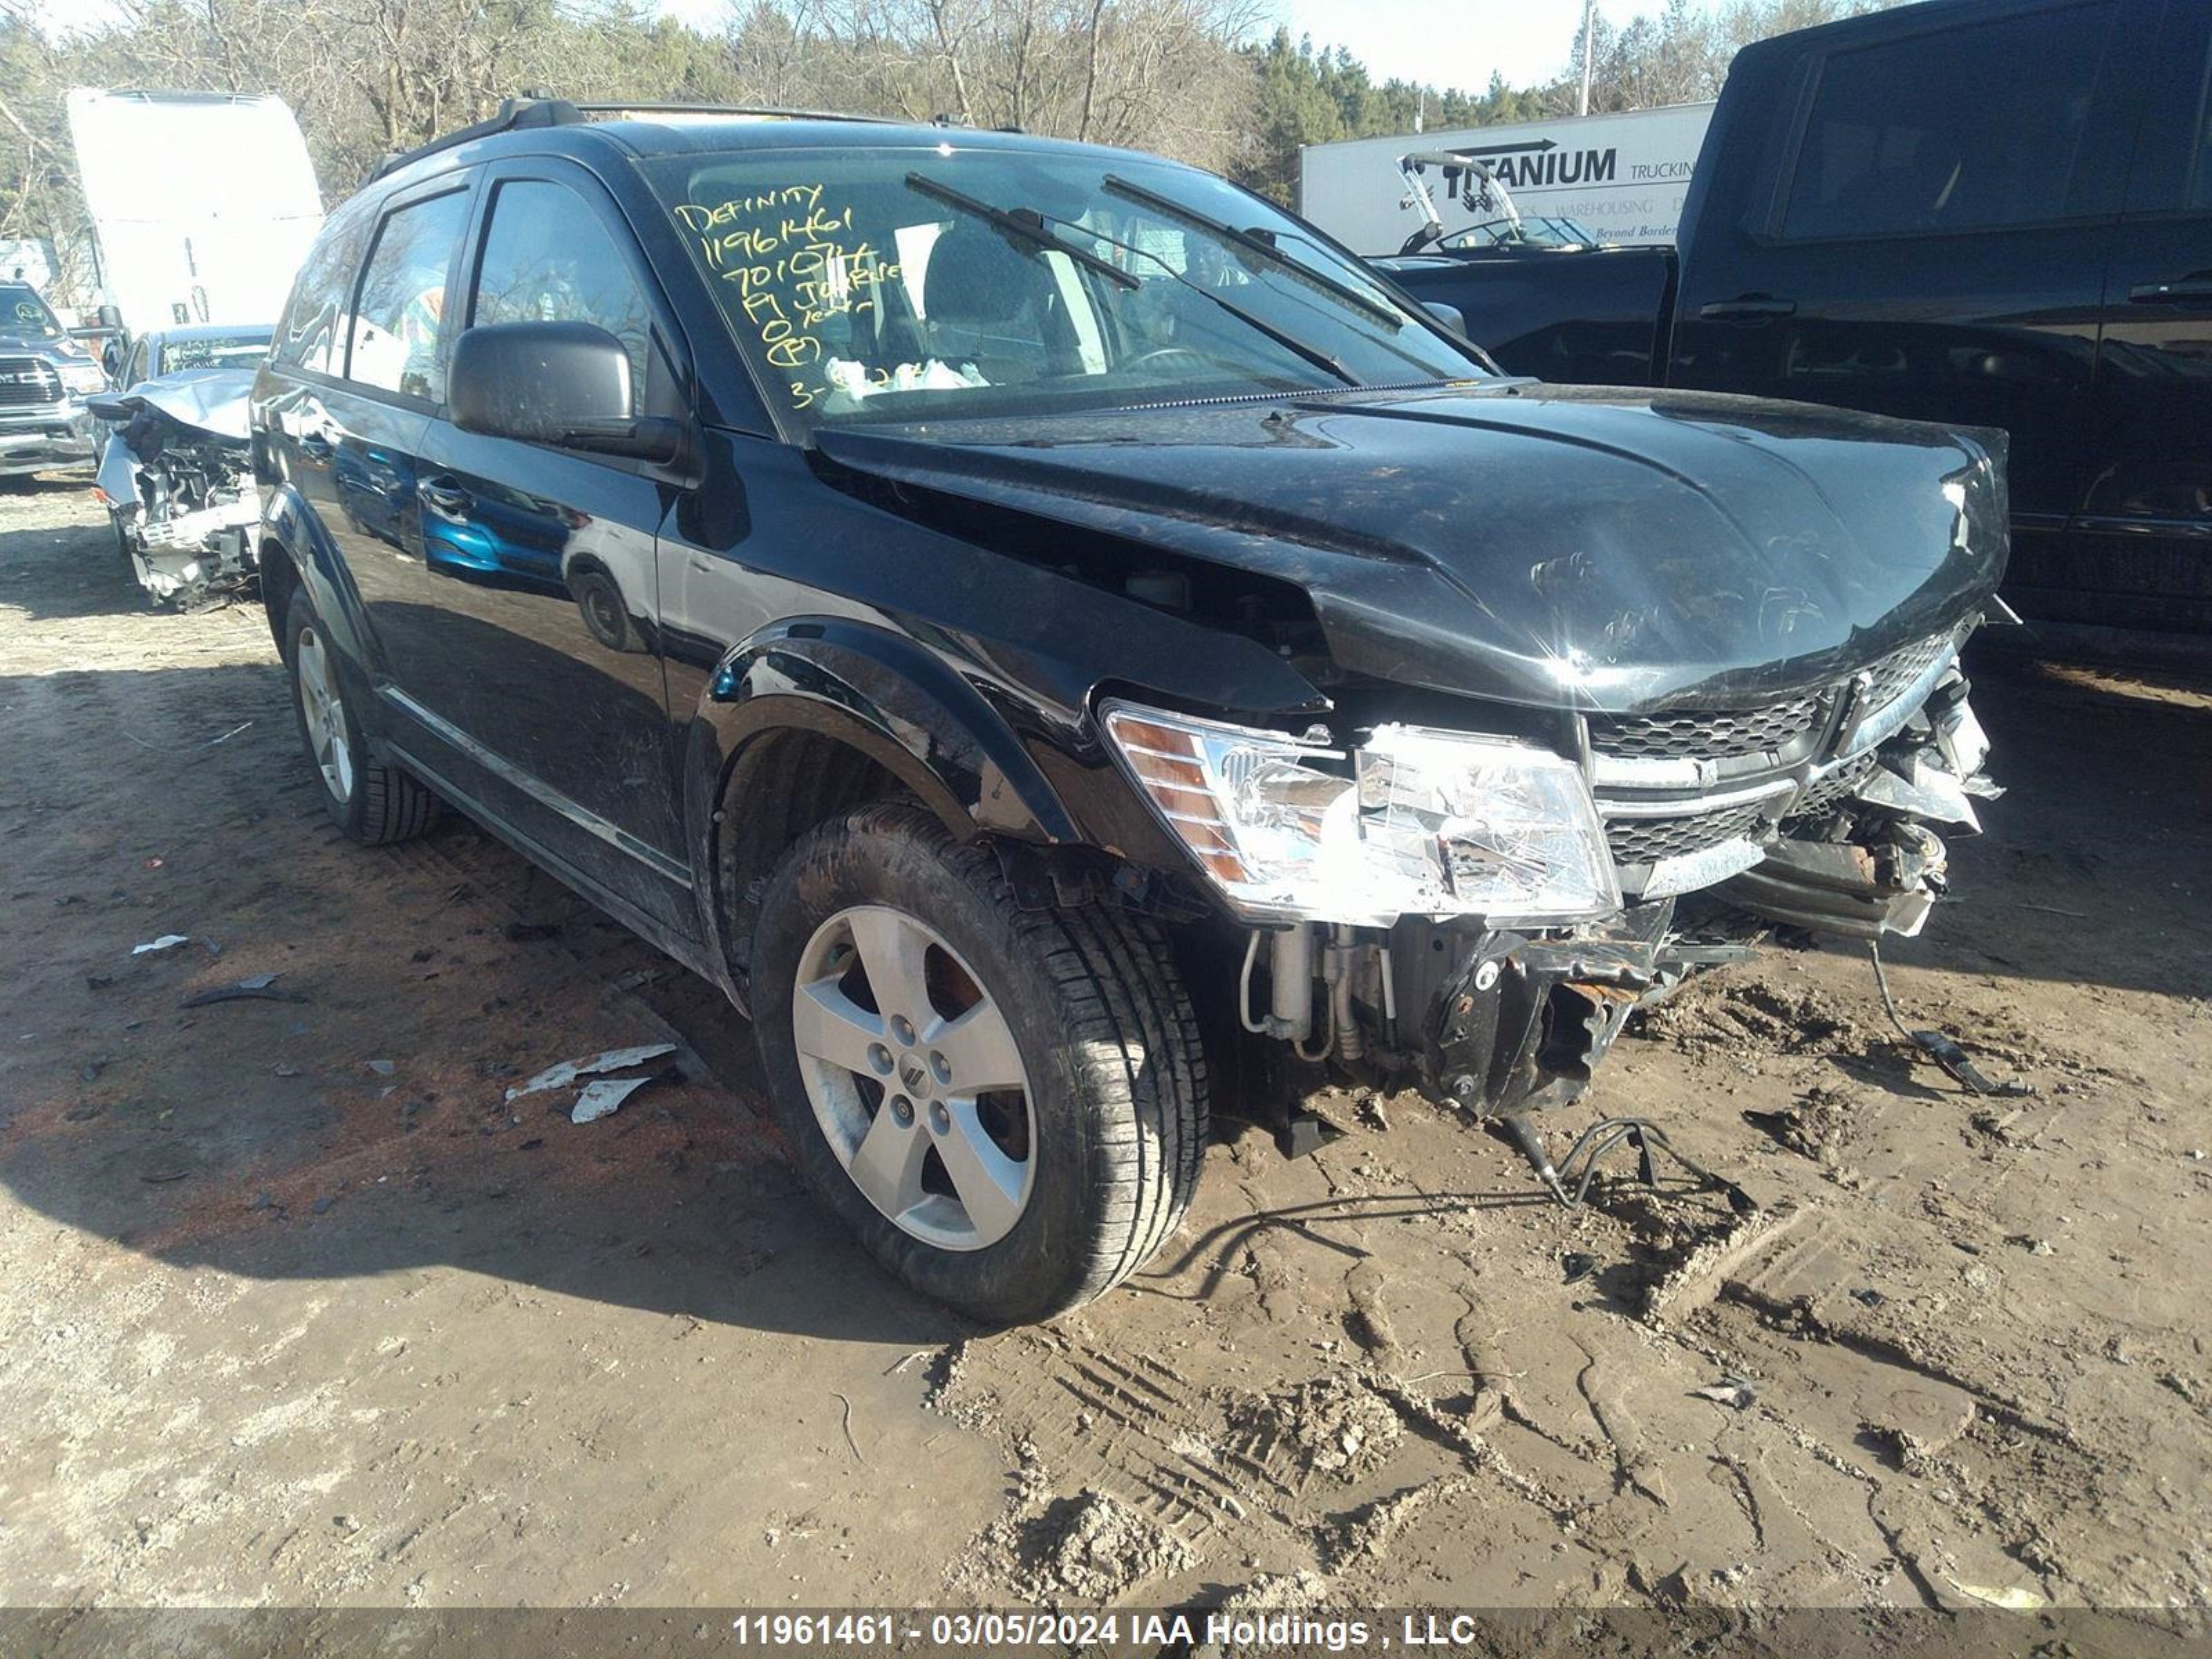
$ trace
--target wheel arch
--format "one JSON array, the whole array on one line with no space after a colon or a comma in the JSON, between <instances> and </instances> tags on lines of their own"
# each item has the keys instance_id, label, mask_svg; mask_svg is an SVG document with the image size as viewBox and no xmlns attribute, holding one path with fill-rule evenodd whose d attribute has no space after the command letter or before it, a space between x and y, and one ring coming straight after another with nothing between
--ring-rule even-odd
<instances>
[{"instance_id":1,"label":"wheel arch","mask_svg":"<svg viewBox=\"0 0 2212 1659\"><path fill-rule=\"evenodd\" d=\"M264 609L280 650L285 648L284 627L293 593L303 586L332 643L359 669L368 672L373 662L358 595L334 545L295 486L287 483L270 493L264 511L258 560Z\"/></svg>"},{"instance_id":2,"label":"wheel arch","mask_svg":"<svg viewBox=\"0 0 2212 1659\"><path fill-rule=\"evenodd\" d=\"M1079 842L1076 823L1000 710L924 646L893 631L844 618L784 619L736 647L713 676L691 722L684 775L696 867L714 876L700 887L704 921L743 986L758 890L783 852L814 825L872 799L911 795L962 842L993 834L1046 847Z\"/></svg>"}]
</instances>

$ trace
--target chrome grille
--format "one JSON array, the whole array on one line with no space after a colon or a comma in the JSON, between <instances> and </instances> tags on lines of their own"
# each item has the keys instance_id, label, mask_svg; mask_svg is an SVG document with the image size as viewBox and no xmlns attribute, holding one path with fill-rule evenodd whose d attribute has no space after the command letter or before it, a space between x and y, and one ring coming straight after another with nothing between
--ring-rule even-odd
<instances>
[{"instance_id":1,"label":"chrome grille","mask_svg":"<svg viewBox=\"0 0 2212 1659\"><path fill-rule=\"evenodd\" d=\"M1736 839L1764 839L1764 802L1753 802L1718 811L1669 817L1610 818L1606 824L1607 842L1615 862L1621 866L1638 866L1705 850Z\"/></svg>"},{"instance_id":2,"label":"chrome grille","mask_svg":"<svg viewBox=\"0 0 2212 1659\"><path fill-rule=\"evenodd\" d=\"M23 409L51 405L63 400L63 388L58 371L41 361L33 357L0 357L0 409Z\"/></svg>"},{"instance_id":3,"label":"chrome grille","mask_svg":"<svg viewBox=\"0 0 2212 1659\"><path fill-rule=\"evenodd\" d=\"M1590 722L1591 746L1596 753L1616 759L1726 759L1757 755L1782 749L1811 732L1821 713L1819 696L1808 695L1750 709L1729 711L1682 711L1645 716L1594 716Z\"/></svg>"}]
</instances>

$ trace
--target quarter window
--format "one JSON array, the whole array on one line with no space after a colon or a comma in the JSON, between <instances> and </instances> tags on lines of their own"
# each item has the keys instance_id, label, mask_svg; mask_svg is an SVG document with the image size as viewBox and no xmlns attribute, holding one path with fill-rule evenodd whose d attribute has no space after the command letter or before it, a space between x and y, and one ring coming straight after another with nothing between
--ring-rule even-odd
<instances>
[{"instance_id":1,"label":"quarter window","mask_svg":"<svg viewBox=\"0 0 2212 1659\"><path fill-rule=\"evenodd\" d=\"M398 209L385 219L364 274L351 331L348 378L367 386L437 403L443 401L446 333L441 313L453 254L466 219L467 192L457 191Z\"/></svg>"},{"instance_id":2,"label":"quarter window","mask_svg":"<svg viewBox=\"0 0 2212 1659\"><path fill-rule=\"evenodd\" d=\"M632 362L632 414L643 404L650 331L647 303L630 263L592 207L567 185L538 180L514 180L498 185L469 319L473 326L525 322L583 322L602 328L623 343Z\"/></svg>"},{"instance_id":3,"label":"quarter window","mask_svg":"<svg viewBox=\"0 0 2212 1659\"><path fill-rule=\"evenodd\" d=\"M1799 154L1785 213L1784 234L1795 240L1982 228L2063 219L2113 9L2110 3L2024 15L1840 53L1827 60Z\"/></svg>"}]
</instances>

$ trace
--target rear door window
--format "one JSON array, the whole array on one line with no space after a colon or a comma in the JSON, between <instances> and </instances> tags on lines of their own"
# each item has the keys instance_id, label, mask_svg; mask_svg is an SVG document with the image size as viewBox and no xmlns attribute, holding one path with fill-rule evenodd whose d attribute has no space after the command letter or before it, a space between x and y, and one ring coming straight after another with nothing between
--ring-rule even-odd
<instances>
[{"instance_id":1,"label":"rear door window","mask_svg":"<svg viewBox=\"0 0 2212 1659\"><path fill-rule=\"evenodd\" d=\"M582 322L602 328L622 343L632 361L631 413L642 409L651 337L648 303L631 262L589 203L565 185L539 179L511 179L496 186L470 315L471 326L527 322Z\"/></svg>"},{"instance_id":2,"label":"rear door window","mask_svg":"<svg viewBox=\"0 0 2212 1659\"><path fill-rule=\"evenodd\" d=\"M451 266L467 218L469 192L458 190L398 208L385 218L363 275L351 327L347 378L363 385L440 404L444 399L445 362L451 344L442 316Z\"/></svg>"},{"instance_id":3,"label":"rear door window","mask_svg":"<svg viewBox=\"0 0 2212 1659\"><path fill-rule=\"evenodd\" d=\"M1791 240L1962 231L2065 219L2114 6L2104 3L2024 14L1839 53L1826 61L1798 155L1785 210L1784 235Z\"/></svg>"}]
</instances>

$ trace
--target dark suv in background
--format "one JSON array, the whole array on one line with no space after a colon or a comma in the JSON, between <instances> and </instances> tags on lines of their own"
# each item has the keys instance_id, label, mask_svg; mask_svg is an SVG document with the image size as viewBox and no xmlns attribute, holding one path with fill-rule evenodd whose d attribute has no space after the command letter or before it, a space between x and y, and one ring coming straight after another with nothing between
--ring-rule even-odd
<instances>
[{"instance_id":1,"label":"dark suv in background","mask_svg":"<svg viewBox=\"0 0 2212 1659\"><path fill-rule=\"evenodd\" d=\"M0 282L0 482L47 469L82 466L94 457L94 424L84 399L105 389L108 380L99 362L68 331L35 289L21 282Z\"/></svg>"},{"instance_id":2,"label":"dark suv in background","mask_svg":"<svg viewBox=\"0 0 2212 1659\"><path fill-rule=\"evenodd\" d=\"M1191 1197L1212 1103L1274 1117L1326 1068L1513 1119L1576 1097L1636 1003L1779 927L1916 932L1943 884L1942 827L1972 830L1984 747L1955 658L1999 580L2007 549L2000 440L1877 418L1713 396L1556 389L1502 377L1475 348L1310 228L1215 178L1154 158L1021 137L825 118L607 118L543 101L397 161L328 221L253 394L264 592L330 812L362 842L417 834L449 801L723 988L749 1014L794 1157L878 1257L911 1284L991 1321L1042 1318L1113 1285L1161 1244Z\"/></svg>"},{"instance_id":3,"label":"dark suv in background","mask_svg":"<svg viewBox=\"0 0 2212 1659\"><path fill-rule=\"evenodd\" d=\"M1380 262L1411 292L1459 308L1471 332L1510 370L1558 380L1714 390L1794 399L2007 432L2016 550L2006 593L2056 649L2079 648L2117 629L2197 635L2196 659L2212 636L2212 4L2204 0L1927 0L1759 41L1736 57L1706 134L1674 247L1574 250L1520 266L1434 254Z\"/></svg>"}]
</instances>

